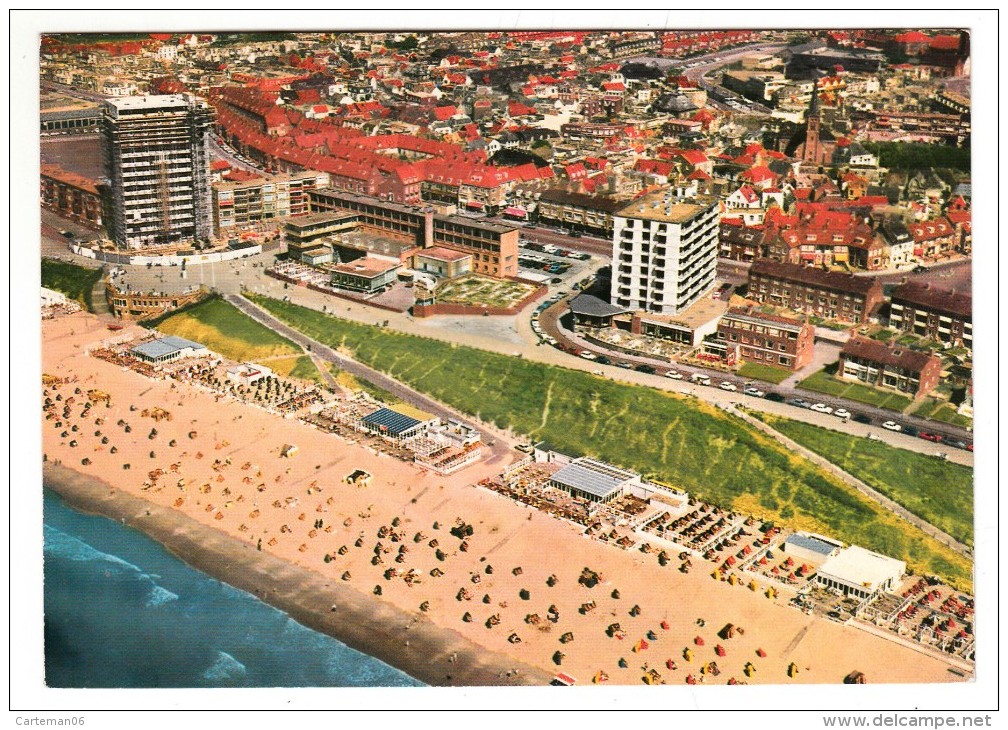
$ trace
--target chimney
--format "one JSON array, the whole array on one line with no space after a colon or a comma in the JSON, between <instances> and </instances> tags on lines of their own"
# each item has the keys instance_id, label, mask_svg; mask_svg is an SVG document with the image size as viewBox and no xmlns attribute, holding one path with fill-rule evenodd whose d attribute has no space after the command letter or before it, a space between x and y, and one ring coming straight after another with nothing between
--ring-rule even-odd
<instances>
[{"instance_id":1,"label":"chimney","mask_svg":"<svg viewBox=\"0 0 1008 730\"><path fill-rule=\"evenodd\" d=\"M424 237L423 248L429 248L433 246L433 234L434 228L433 224L434 216L433 208L428 208L424 210Z\"/></svg>"}]
</instances>

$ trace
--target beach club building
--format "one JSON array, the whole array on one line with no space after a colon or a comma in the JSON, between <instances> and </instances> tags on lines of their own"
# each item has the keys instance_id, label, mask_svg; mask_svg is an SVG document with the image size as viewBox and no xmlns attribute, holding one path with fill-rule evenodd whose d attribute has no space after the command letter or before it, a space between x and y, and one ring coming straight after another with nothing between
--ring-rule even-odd
<instances>
[{"instance_id":1,"label":"beach club building","mask_svg":"<svg viewBox=\"0 0 1008 730\"><path fill-rule=\"evenodd\" d=\"M624 495L633 486L641 487L641 475L585 456L572 461L553 474L549 481L549 486L566 491L574 497L594 502L608 503Z\"/></svg>"},{"instance_id":2,"label":"beach club building","mask_svg":"<svg viewBox=\"0 0 1008 730\"><path fill-rule=\"evenodd\" d=\"M857 546L852 545L826 560L819 568L816 575L816 581L823 587L839 590L846 595L864 599L884 591L892 591L906 573L906 563L868 550Z\"/></svg>"},{"instance_id":3,"label":"beach club building","mask_svg":"<svg viewBox=\"0 0 1008 730\"><path fill-rule=\"evenodd\" d=\"M824 561L839 554L842 548L842 543L818 534L803 532L796 532L788 537L782 545L783 552L793 557L799 562L819 565Z\"/></svg>"},{"instance_id":4,"label":"beach club building","mask_svg":"<svg viewBox=\"0 0 1008 730\"><path fill-rule=\"evenodd\" d=\"M391 409L384 407L362 417L360 422L363 429L378 436L395 441L401 441L421 434L429 425L431 421L423 421Z\"/></svg>"},{"instance_id":5,"label":"beach club building","mask_svg":"<svg viewBox=\"0 0 1008 730\"><path fill-rule=\"evenodd\" d=\"M332 265L330 269L332 286L343 289L368 294L372 294L395 282L401 265L397 260L369 255L349 262Z\"/></svg>"},{"instance_id":6,"label":"beach club building","mask_svg":"<svg viewBox=\"0 0 1008 730\"><path fill-rule=\"evenodd\" d=\"M206 356L210 351L203 345L175 336L167 336L145 342L131 348L130 352L138 359L153 365L159 365L169 363L182 358Z\"/></svg>"}]
</instances>

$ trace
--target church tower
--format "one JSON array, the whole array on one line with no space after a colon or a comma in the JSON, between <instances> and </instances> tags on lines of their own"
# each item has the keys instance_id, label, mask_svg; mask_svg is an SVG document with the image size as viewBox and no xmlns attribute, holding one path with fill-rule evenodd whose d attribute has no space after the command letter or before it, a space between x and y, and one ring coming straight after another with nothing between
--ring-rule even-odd
<instances>
[{"instance_id":1,"label":"church tower","mask_svg":"<svg viewBox=\"0 0 1008 730\"><path fill-rule=\"evenodd\" d=\"M814 86L809 109L806 114L807 129L803 153L804 162L812 164L819 164L821 156L820 151L820 113L818 99L818 83L814 82Z\"/></svg>"}]
</instances>

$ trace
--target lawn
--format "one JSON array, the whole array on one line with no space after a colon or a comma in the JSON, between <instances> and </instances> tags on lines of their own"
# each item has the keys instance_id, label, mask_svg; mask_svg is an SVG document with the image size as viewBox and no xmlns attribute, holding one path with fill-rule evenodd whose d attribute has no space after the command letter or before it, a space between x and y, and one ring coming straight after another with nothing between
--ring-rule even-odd
<instances>
[{"instance_id":1,"label":"lawn","mask_svg":"<svg viewBox=\"0 0 1008 730\"><path fill-rule=\"evenodd\" d=\"M938 574L965 588L971 583L971 563L903 522L850 488L741 421L703 402L654 389L615 382L586 373L345 321L288 303L262 297L252 297L273 314L319 341L349 350L355 358L466 413L537 440L545 440L563 453L597 457L683 488L711 502L804 529L829 534L905 560L919 571Z\"/></svg>"},{"instance_id":2,"label":"lawn","mask_svg":"<svg viewBox=\"0 0 1008 730\"><path fill-rule=\"evenodd\" d=\"M860 402L895 411L901 412L913 403L912 399L903 395L871 387L855 382L838 380L824 369L813 374L798 383L797 387Z\"/></svg>"},{"instance_id":3,"label":"lawn","mask_svg":"<svg viewBox=\"0 0 1008 730\"><path fill-rule=\"evenodd\" d=\"M158 331L196 341L229 359L237 361L255 361L279 355L301 355L301 348L245 315L232 305L219 297L212 297L192 306L174 313L161 320L155 325Z\"/></svg>"},{"instance_id":4,"label":"lawn","mask_svg":"<svg viewBox=\"0 0 1008 730\"><path fill-rule=\"evenodd\" d=\"M879 441L873 441L805 423L762 413L752 413L777 430L834 463L916 514L966 544L973 544L973 472L971 468L923 454L896 448Z\"/></svg>"},{"instance_id":5,"label":"lawn","mask_svg":"<svg viewBox=\"0 0 1008 730\"><path fill-rule=\"evenodd\" d=\"M973 426L973 419L958 413L956 408L947 402L928 398L922 401L921 405L914 411L914 415L921 417L938 421L965 428Z\"/></svg>"},{"instance_id":6,"label":"lawn","mask_svg":"<svg viewBox=\"0 0 1008 730\"><path fill-rule=\"evenodd\" d=\"M323 378L309 356L305 355L296 356L292 356L266 360L262 364L271 369L278 377L290 377L323 384Z\"/></svg>"},{"instance_id":7,"label":"lawn","mask_svg":"<svg viewBox=\"0 0 1008 730\"><path fill-rule=\"evenodd\" d=\"M436 301L440 303L452 303L473 306L510 307L535 290L534 286L517 282L497 280L473 274L453 281L449 281L440 286L436 293Z\"/></svg>"},{"instance_id":8,"label":"lawn","mask_svg":"<svg viewBox=\"0 0 1008 730\"><path fill-rule=\"evenodd\" d=\"M750 362L745 362L738 371L738 374L743 377L778 384L793 374L792 370Z\"/></svg>"},{"instance_id":9,"label":"lawn","mask_svg":"<svg viewBox=\"0 0 1008 730\"><path fill-rule=\"evenodd\" d=\"M75 264L45 258L41 259L41 286L63 293L70 299L76 301L89 311L94 311L92 306L91 295L94 285L102 276L102 270L80 266Z\"/></svg>"}]
</instances>

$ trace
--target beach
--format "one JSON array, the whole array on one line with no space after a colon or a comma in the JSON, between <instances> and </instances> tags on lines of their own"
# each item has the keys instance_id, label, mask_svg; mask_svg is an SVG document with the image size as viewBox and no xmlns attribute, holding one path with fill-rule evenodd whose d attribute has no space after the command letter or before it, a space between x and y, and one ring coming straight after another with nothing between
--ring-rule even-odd
<instances>
[{"instance_id":1,"label":"beach","mask_svg":"<svg viewBox=\"0 0 1008 730\"><path fill-rule=\"evenodd\" d=\"M945 661L853 627L804 614L745 587L712 580L704 568L685 574L637 551L628 552L584 538L576 527L472 485L504 468L500 461L480 462L446 478L307 425L173 381L152 380L85 353L113 335L92 315L75 314L43 322L43 372L66 381L43 386L56 403L55 417L42 421L46 484L77 508L117 518L157 539L186 562L281 609L305 625L328 634L431 685L546 684L561 671L586 684L605 677L610 684L640 684L652 668L669 684L697 683L840 683L851 671L863 671L870 683L962 682ZM345 476L360 468L373 476L370 486L347 485ZM586 566L601 577L591 588L578 580ZM744 629L727 639L717 635L729 623ZM143 413L158 407L171 415L156 421ZM107 393L109 401L88 399L93 388ZM281 456L288 444L299 447L295 456ZM618 622L623 639L606 630Z\"/></svg>"}]
</instances>

